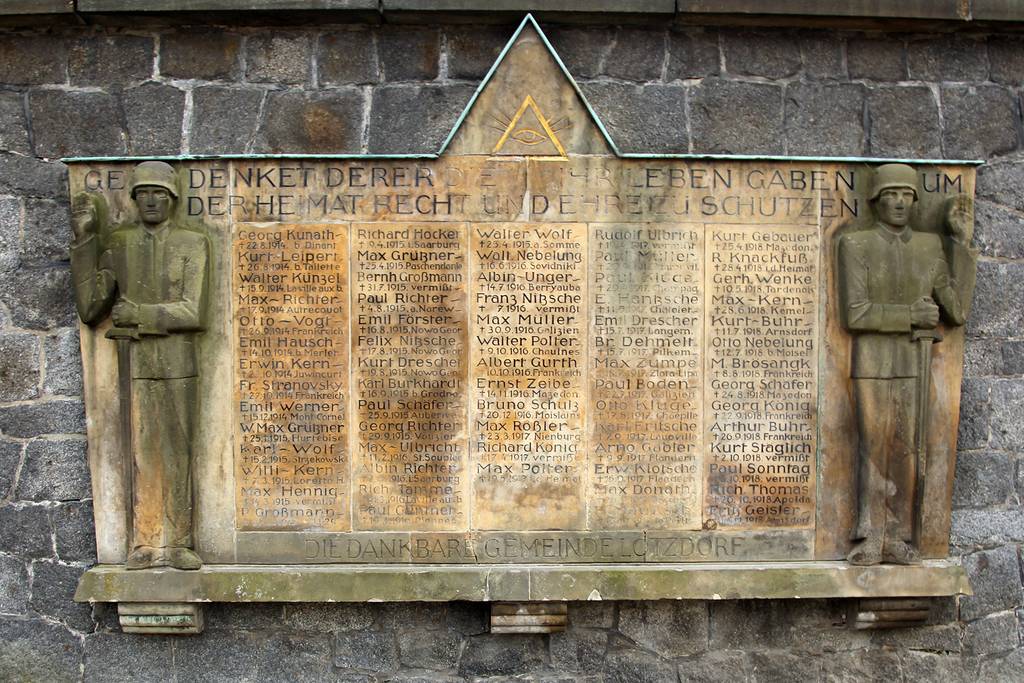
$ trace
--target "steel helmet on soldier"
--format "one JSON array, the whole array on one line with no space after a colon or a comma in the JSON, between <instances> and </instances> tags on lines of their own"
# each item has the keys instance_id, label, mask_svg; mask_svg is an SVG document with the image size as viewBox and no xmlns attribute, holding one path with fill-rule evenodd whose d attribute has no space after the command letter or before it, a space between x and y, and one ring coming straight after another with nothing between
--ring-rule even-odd
<instances>
[{"instance_id":1,"label":"steel helmet on soldier","mask_svg":"<svg viewBox=\"0 0 1024 683\"><path fill-rule=\"evenodd\" d=\"M870 198L873 201L879 197L882 191L893 188L907 188L913 190L915 200L918 199L917 173L915 169L905 164L887 164L879 167L876 171L874 182Z\"/></svg>"},{"instance_id":2,"label":"steel helmet on soldier","mask_svg":"<svg viewBox=\"0 0 1024 683\"><path fill-rule=\"evenodd\" d=\"M163 161L146 161L137 165L132 172L131 196L134 197L136 189L143 186L155 186L165 188L175 199L179 196L176 184L176 173L173 167Z\"/></svg>"}]
</instances>

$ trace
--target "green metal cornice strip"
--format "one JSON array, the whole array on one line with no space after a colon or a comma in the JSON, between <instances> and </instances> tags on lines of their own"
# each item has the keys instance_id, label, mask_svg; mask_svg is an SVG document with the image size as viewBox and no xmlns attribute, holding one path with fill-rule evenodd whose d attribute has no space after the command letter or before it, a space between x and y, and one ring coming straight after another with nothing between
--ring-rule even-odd
<instances>
[{"instance_id":1,"label":"green metal cornice strip","mask_svg":"<svg viewBox=\"0 0 1024 683\"><path fill-rule=\"evenodd\" d=\"M465 120L468 116L480 95L486 87L522 32L527 26L531 26L537 33L549 54L554 60L585 107L591 118L600 131L605 141L616 156L621 156L620 151L577 83L534 18L532 14L527 14L506 44L494 63L477 88L469 102L462 112L438 151L438 155L443 154Z\"/></svg>"},{"instance_id":2,"label":"green metal cornice strip","mask_svg":"<svg viewBox=\"0 0 1024 683\"><path fill-rule=\"evenodd\" d=\"M349 160L353 161L368 160L438 160L442 155L435 153L407 154L324 154L293 153L287 154L168 155L162 156L98 156L69 157L57 159L63 163L98 163L139 162L153 160L172 162L193 161L294 159L299 160ZM898 163L922 165L968 165L977 166L989 163L983 160L937 159L908 159L876 157L810 156L679 153L620 153L615 158L630 160L697 160L742 161L812 162L829 163ZM503 161L531 158L527 157L502 156ZM607 158L603 155L568 155L572 157L586 157ZM491 156L487 155L463 155L468 156Z\"/></svg>"}]
</instances>

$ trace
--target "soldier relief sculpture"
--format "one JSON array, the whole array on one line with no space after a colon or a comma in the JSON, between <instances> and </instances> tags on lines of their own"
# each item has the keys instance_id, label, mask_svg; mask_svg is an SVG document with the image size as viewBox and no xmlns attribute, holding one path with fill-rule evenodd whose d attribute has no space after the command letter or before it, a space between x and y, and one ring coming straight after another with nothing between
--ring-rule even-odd
<instances>
[{"instance_id":1,"label":"soldier relief sculpture","mask_svg":"<svg viewBox=\"0 0 1024 683\"><path fill-rule=\"evenodd\" d=\"M839 296L844 325L853 338L851 370L859 444L857 471L857 523L849 562L860 566L883 563L914 564L919 562L925 473L928 465L927 441L931 397L932 345L942 341L941 326L962 326L966 321L975 282L977 251L969 247L970 201L965 195L948 198L943 213L947 235L915 230L911 226L920 192L916 170L902 163L879 166L869 198L877 221L870 228L843 235L838 246Z\"/></svg>"},{"instance_id":2,"label":"soldier relief sculpture","mask_svg":"<svg viewBox=\"0 0 1024 683\"><path fill-rule=\"evenodd\" d=\"M207 238L197 227L180 223L175 214L178 192L175 170L165 162L147 161L134 167L129 190L138 212L138 222L115 226L105 225L106 205L97 195L78 194L74 199L72 224L74 235L71 256L77 308L83 323L97 326L109 316L113 325L105 334L117 344L121 427L119 440L123 452L130 537L126 565L130 570L164 566L197 570L203 563L192 547L192 439L195 416L197 370L195 335L203 330L209 248Z\"/></svg>"}]
</instances>

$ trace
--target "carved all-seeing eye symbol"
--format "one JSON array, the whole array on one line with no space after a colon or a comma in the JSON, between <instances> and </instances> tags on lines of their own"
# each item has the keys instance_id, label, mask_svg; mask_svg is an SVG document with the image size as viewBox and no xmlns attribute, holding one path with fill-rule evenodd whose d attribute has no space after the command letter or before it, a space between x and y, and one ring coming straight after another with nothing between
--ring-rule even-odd
<instances>
[{"instance_id":1,"label":"carved all-seeing eye symbol","mask_svg":"<svg viewBox=\"0 0 1024 683\"><path fill-rule=\"evenodd\" d=\"M530 145L536 145L548 139L546 136L530 128L522 128L511 133L510 137L523 144Z\"/></svg>"},{"instance_id":2,"label":"carved all-seeing eye symbol","mask_svg":"<svg viewBox=\"0 0 1024 683\"><path fill-rule=\"evenodd\" d=\"M555 132L570 127L571 123L565 116L548 121L531 96L527 94L514 115L510 117L500 112L487 114L492 121L487 121L486 125L502 133L491 153L499 154L507 141L512 140L523 145L531 147L540 145L537 149L540 154L555 154L565 157L565 150Z\"/></svg>"}]
</instances>

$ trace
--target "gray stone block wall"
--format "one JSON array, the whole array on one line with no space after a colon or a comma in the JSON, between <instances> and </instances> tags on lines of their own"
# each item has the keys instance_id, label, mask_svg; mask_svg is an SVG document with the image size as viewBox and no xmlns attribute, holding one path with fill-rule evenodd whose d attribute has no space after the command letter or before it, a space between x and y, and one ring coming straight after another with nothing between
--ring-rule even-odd
<instances>
[{"instance_id":1,"label":"gray stone block wall","mask_svg":"<svg viewBox=\"0 0 1024 683\"><path fill-rule=\"evenodd\" d=\"M1024 539L1024 171L1022 110L1024 42L1010 34L961 36L761 29L546 26L553 41L623 150L834 155L979 157L987 160L978 177L977 239L984 251L969 331L951 540L970 574L975 596L938 603L932 626L871 634L848 630L843 601L585 603L569 605L569 630L552 636L496 636L487 634L485 605L216 605L209 607L207 632L199 637L139 637L120 634L111 608L76 605L71 599L77 577L95 558L80 367L68 269L66 171L54 157L77 155L272 152L418 152L435 151L514 25L215 27L161 26L152 19L136 28L0 29L0 680L346 680L454 681L480 678L573 681L1022 680L1024 671L1021 547Z\"/></svg>"}]
</instances>

